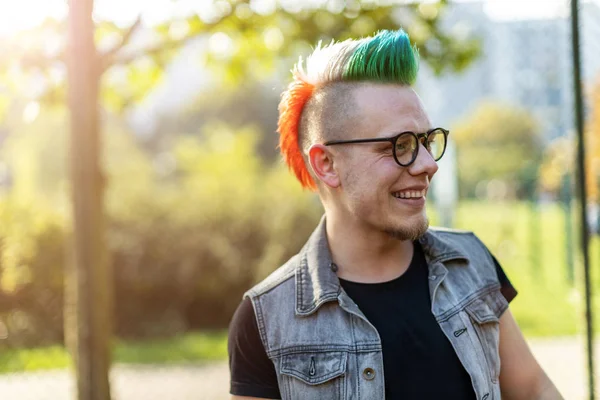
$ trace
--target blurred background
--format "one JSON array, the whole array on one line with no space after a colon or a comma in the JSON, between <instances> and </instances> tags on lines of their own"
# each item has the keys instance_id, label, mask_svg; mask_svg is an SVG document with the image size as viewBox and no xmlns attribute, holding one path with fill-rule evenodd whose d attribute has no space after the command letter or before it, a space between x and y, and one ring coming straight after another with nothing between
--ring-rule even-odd
<instances>
[{"instance_id":1,"label":"blurred background","mask_svg":"<svg viewBox=\"0 0 600 400\"><path fill-rule=\"evenodd\" d=\"M289 82L292 65L318 41L370 35L380 29L404 28L420 49L422 64L416 87L435 125L450 128L452 146L441 162L429 206L432 224L471 230L480 236L499 260L519 294L510 306L536 356L567 399L587 399L583 273L579 235L581 223L575 199L575 128L570 7L569 0L394 1L322 0L96 0L94 4L95 44L100 55L99 122L105 183L104 205L107 263L114 300L110 309L113 323L111 384L114 399L222 399L228 396L227 325L244 292L299 250L323 213L316 195L303 191L278 157L276 127L279 96ZM63 0L24 0L0 3L0 399L60 400L73 398L76 389L72 359L65 347L65 281L73 232L69 163L69 104L67 100L67 3ZM588 201L592 290L600 290L600 205L600 0L581 2L580 19Z\"/></svg>"}]
</instances>

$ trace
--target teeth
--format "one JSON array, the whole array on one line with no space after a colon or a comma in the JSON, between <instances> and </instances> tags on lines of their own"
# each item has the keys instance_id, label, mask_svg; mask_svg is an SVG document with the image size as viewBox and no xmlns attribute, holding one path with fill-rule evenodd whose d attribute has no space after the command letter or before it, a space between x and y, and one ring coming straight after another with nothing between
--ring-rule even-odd
<instances>
[{"instance_id":1,"label":"teeth","mask_svg":"<svg viewBox=\"0 0 600 400\"><path fill-rule=\"evenodd\" d=\"M411 198L418 198L425 197L426 193L426 190L422 190L420 191L412 191L396 192L394 193L394 197L406 199Z\"/></svg>"}]
</instances>

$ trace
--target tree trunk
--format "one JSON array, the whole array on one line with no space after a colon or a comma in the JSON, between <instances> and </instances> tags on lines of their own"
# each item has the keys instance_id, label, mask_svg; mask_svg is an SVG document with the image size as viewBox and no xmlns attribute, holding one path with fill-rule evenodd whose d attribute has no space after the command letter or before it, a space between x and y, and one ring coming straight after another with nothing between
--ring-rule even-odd
<instances>
[{"instance_id":1,"label":"tree trunk","mask_svg":"<svg viewBox=\"0 0 600 400\"><path fill-rule=\"evenodd\" d=\"M94 24L92 18L93 0L70 0L67 61L68 65L68 88L71 138L70 161L72 192L73 227L71 257L66 274L65 333L67 344L73 356L76 371L78 400L110 400L110 391L108 375L110 364L110 341L112 329L111 311L112 307L111 273L109 268L104 234L105 228L103 209L103 177L100 165L101 153L98 111L98 93L100 78L100 64L94 41Z\"/></svg>"}]
</instances>

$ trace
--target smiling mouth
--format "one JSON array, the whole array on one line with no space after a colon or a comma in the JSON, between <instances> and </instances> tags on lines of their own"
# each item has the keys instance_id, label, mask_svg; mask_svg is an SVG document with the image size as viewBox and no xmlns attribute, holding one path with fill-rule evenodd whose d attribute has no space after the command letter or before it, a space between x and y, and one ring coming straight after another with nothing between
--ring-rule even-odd
<instances>
[{"instance_id":1,"label":"smiling mouth","mask_svg":"<svg viewBox=\"0 0 600 400\"><path fill-rule=\"evenodd\" d=\"M422 198L426 196L427 191L428 190L425 189L417 191L413 190L401 191L392 193L393 196L400 199L418 199Z\"/></svg>"}]
</instances>

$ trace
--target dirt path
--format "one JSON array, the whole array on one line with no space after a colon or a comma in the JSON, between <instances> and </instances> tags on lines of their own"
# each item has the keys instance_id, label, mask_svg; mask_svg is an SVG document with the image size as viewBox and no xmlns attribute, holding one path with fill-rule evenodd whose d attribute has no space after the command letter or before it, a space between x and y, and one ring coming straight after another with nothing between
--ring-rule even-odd
<instances>
[{"instance_id":1,"label":"dirt path","mask_svg":"<svg viewBox=\"0 0 600 400\"><path fill-rule=\"evenodd\" d=\"M114 400L217 400L228 399L228 368L225 362L203 365L175 366L115 366L111 373ZM531 348L539 361L567 400L582 400L586 398L585 354L582 340L575 338L553 338L551 339L538 339L530 341ZM46 372L0 375L0 400L73 400L74 381L66 371L50 371ZM600 340L596 344L596 385L600 386Z\"/></svg>"}]
</instances>

